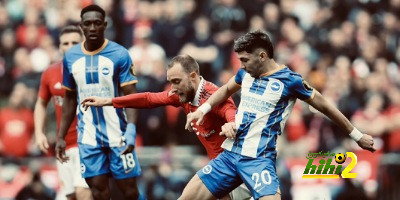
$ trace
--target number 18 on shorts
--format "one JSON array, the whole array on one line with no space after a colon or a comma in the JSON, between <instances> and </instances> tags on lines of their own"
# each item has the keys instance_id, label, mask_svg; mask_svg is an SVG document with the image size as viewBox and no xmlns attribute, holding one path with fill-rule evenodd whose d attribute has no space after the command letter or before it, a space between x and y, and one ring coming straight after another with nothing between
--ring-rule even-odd
<instances>
[{"instance_id":1,"label":"number 18 on shorts","mask_svg":"<svg viewBox=\"0 0 400 200\"><path fill-rule=\"evenodd\" d=\"M95 147L88 145L80 145L79 149L80 151L81 164L84 164L81 167L82 176L85 178L111 173L114 178L119 179L123 179L127 178L136 177L140 175L141 169L136 155L134 151L130 153L120 155L121 153L126 147Z\"/></svg>"}]
</instances>

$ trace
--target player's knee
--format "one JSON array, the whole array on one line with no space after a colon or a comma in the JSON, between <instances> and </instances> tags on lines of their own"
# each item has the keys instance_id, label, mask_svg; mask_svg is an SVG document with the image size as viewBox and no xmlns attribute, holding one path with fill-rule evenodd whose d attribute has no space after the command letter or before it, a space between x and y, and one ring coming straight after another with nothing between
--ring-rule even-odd
<instances>
[{"instance_id":1,"label":"player's knee","mask_svg":"<svg viewBox=\"0 0 400 200\"><path fill-rule=\"evenodd\" d=\"M97 200L98 199L108 199L106 200L110 199L110 192L108 188L104 189L105 188L101 189L97 187L93 187L92 186L91 191L93 198Z\"/></svg>"},{"instance_id":2,"label":"player's knee","mask_svg":"<svg viewBox=\"0 0 400 200\"><path fill-rule=\"evenodd\" d=\"M77 200L77 198L75 194L76 193L74 193L66 195L67 200Z\"/></svg>"},{"instance_id":3,"label":"player's knee","mask_svg":"<svg viewBox=\"0 0 400 200\"><path fill-rule=\"evenodd\" d=\"M92 199L92 195L90 190L89 188L77 187L75 190L76 195L76 199L79 200L90 200Z\"/></svg>"},{"instance_id":4,"label":"player's knee","mask_svg":"<svg viewBox=\"0 0 400 200\"><path fill-rule=\"evenodd\" d=\"M137 189L129 189L131 190L126 190L123 192L125 199L139 199L139 193Z\"/></svg>"}]
</instances>

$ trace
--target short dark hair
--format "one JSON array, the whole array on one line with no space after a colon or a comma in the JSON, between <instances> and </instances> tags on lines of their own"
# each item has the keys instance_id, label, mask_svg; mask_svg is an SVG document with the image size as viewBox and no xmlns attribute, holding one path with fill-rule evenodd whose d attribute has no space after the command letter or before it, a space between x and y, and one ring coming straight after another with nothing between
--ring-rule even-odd
<instances>
[{"instance_id":1,"label":"short dark hair","mask_svg":"<svg viewBox=\"0 0 400 200\"><path fill-rule=\"evenodd\" d=\"M81 29L78 26L72 25L68 25L61 29L59 36L62 36L63 34L72 33L78 33L81 37L82 35Z\"/></svg>"},{"instance_id":2,"label":"short dark hair","mask_svg":"<svg viewBox=\"0 0 400 200\"><path fill-rule=\"evenodd\" d=\"M186 73L190 73L194 71L195 72L200 75L199 66L195 59L189 55L179 55L172 58L171 62L167 65L168 69L172 68L176 63L178 63L182 65L182 67Z\"/></svg>"},{"instance_id":3,"label":"short dark hair","mask_svg":"<svg viewBox=\"0 0 400 200\"><path fill-rule=\"evenodd\" d=\"M80 16L82 20L83 15L87 12L94 11L101 13L103 17L104 20L105 18L105 10L103 9L99 6L95 4L94 4L87 6L81 10L81 12Z\"/></svg>"},{"instance_id":4,"label":"short dark hair","mask_svg":"<svg viewBox=\"0 0 400 200\"><path fill-rule=\"evenodd\" d=\"M274 56L274 52L272 43L269 37L266 32L259 30L255 30L257 31L251 31L240 37L236 40L234 42L234 50L235 52L239 52L246 51L247 53L251 53L258 48L262 48L266 50L268 55L268 57L272 59Z\"/></svg>"}]
</instances>

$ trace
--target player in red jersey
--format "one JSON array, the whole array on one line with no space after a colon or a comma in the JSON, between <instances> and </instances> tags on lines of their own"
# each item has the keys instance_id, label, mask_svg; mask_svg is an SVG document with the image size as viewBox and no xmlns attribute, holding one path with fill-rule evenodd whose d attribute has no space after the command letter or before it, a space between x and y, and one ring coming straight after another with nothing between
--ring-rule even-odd
<instances>
[{"instance_id":1,"label":"player in red jersey","mask_svg":"<svg viewBox=\"0 0 400 200\"><path fill-rule=\"evenodd\" d=\"M167 79L172 85L171 90L157 93L148 93L150 92L132 94L125 96L113 98L89 97L81 102L86 109L90 106L113 106L117 108L127 107L132 108L153 108L161 106L171 105L177 107L183 107L186 113L194 112L203 103L219 88L216 85L203 79L200 75L198 63L190 56L186 55L180 55L173 58L171 62L168 66L167 75ZM233 100L230 98L216 107L205 116L202 126L193 125L192 129L196 132L198 138L205 148L210 159L214 159L217 155L223 151L221 145L226 138L219 134L223 125L228 122L234 122L236 109ZM247 199L251 197L250 193L242 187L238 187L238 189L233 191L230 195L232 199Z\"/></svg>"},{"instance_id":2,"label":"player in red jersey","mask_svg":"<svg viewBox=\"0 0 400 200\"><path fill-rule=\"evenodd\" d=\"M62 87L62 62L60 61L50 66L44 71L42 75L38 97L35 107L34 115L35 135L36 143L41 150L45 153L48 153L49 145L44 130L45 125L46 109L49 102L52 97L55 105L57 127L59 130L61 118L63 98L65 90ZM76 199L91 199L91 193L85 181L82 177L80 171L80 165L79 154L77 144L77 133L76 129L77 121L76 116L69 129L65 140L66 140L67 149L66 153L69 157L71 161L64 163L57 162L57 166L61 183L61 190L62 194L66 195L69 200ZM60 51L63 54L74 45L80 43L82 40L82 33L78 27L70 25L63 28L60 34Z\"/></svg>"}]
</instances>

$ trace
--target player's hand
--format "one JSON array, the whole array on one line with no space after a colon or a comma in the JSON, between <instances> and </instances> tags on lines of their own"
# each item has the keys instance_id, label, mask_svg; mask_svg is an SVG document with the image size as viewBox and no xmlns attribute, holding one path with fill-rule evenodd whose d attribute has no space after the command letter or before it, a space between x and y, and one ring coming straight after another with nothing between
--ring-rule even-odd
<instances>
[{"instance_id":1,"label":"player's hand","mask_svg":"<svg viewBox=\"0 0 400 200\"><path fill-rule=\"evenodd\" d=\"M37 146L38 146L40 150L46 154L48 153L48 150L49 146L48 141L45 135L46 134L40 133L36 133L35 136L35 142Z\"/></svg>"},{"instance_id":2,"label":"player's hand","mask_svg":"<svg viewBox=\"0 0 400 200\"><path fill-rule=\"evenodd\" d=\"M198 110L194 111L196 112L190 113L187 115L187 120L185 125L185 129L191 131L189 132L193 132L192 125L190 124L194 121L198 121L196 123L197 126L202 125L203 120L204 116L204 113Z\"/></svg>"},{"instance_id":3,"label":"player's hand","mask_svg":"<svg viewBox=\"0 0 400 200\"><path fill-rule=\"evenodd\" d=\"M230 139L234 139L236 135L236 127L235 122L227 122L229 123L225 123L221 128L221 133L220 131L219 135L224 136Z\"/></svg>"},{"instance_id":4,"label":"player's hand","mask_svg":"<svg viewBox=\"0 0 400 200\"><path fill-rule=\"evenodd\" d=\"M171 95L177 94L177 89L171 89L168 93L168 97L173 96Z\"/></svg>"},{"instance_id":5,"label":"player's hand","mask_svg":"<svg viewBox=\"0 0 400 200\"><path fill-rule=\"evenodd\" d=\"M372 136L371 136L367 134L363 134L363 135L359 141L357 142L360 147L364 149L372 152L376 151L377 150L373 147L374 143Z\"/></svg>"},{"instance_id":6,"label":"player's hand","mask_svg":"<svg viewBox=\"0 0 400 200\"><path fill-rule=\"evenodd\" d=\"M69 159L69 157L65 155L66 144L65 140L62 138L58 138L58 141L57 141L55 149L56 153L56 158L62 163L67 162Z\"/></svg>"},{"instance_id":7,"label":"player's hand","mask_svg":"<svg viewBox=\"0 0 400 200\"><path fill-rule=\"evenodd\" d=\"M93 96L92 97L88 97L84 99L81 103L82 104L85 111L91 106L99 107L101 106L112 105L112 99L110 98L105 98Z\"/></svg>"},{"instance_id":8,"label":"player's hand","mask_svg":"<svg viewBox=\"0 0 400 200\"><path fill-rule=\"evenodd\" d=\"M126 147L121 153L121 155L133 152L135 146L136 134L136 128L135 124L131 123L128 123L125 134L122 137L122 142L121 140L122 145L126 145Z\"/></svg>"}]
</instances>

